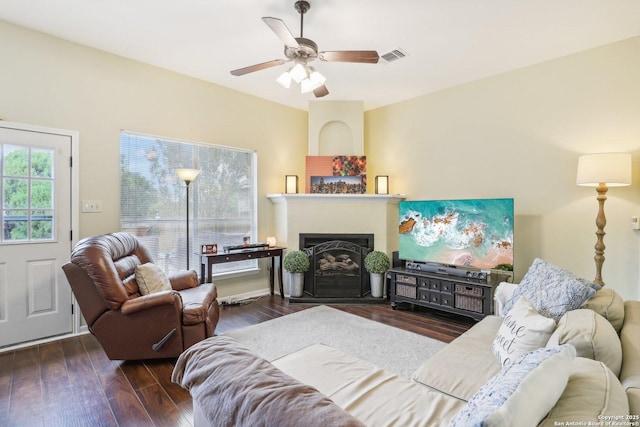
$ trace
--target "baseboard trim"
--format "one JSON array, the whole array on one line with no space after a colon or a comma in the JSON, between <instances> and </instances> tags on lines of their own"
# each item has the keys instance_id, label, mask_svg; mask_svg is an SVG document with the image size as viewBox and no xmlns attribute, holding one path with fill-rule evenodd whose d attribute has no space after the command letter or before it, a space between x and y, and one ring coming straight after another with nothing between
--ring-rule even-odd
<instances>
[{"instance_id":1,"label":"baseboard trim","mask_svg":"<svg viewBox=\"0 0 640 427\"><path fill-rule=\"evenodd\" d=\"M221 298L217 298L220 303L224 301L225 302L232 300L237 301L265 296L270 294L270 289L264 289L260 290L252 291L249 292L238 294L228 296Z\"/></svg>"},{"instance_id":2,"label":"baseboard trim","mask_svg":"<svg viewBox=\"0 0 640 427\"><path fill-rule=\"evenodd\" d=\"M73 333L58 335L41 339L23 342L18 344L0 348L0 353L4 353L44 344L51 342L62 340L68 338L89 334L88 328L85 326L77 333Z\"/></svg>"}]
</instances>

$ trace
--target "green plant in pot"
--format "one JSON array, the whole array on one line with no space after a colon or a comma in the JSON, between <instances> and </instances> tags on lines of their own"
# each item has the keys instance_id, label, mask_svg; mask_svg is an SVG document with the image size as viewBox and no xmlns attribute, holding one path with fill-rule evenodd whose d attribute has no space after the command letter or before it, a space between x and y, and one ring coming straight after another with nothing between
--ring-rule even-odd
<instances>
[{"instance_id":1,"label":"green plant in pot","mask_svg":"<svg viewBox=\"0 0 640 427\"><path fill-rule=\"evenodd\" d=\"M308 255L302 251L298 250L294 250L287 253L284 258L283 263L284 269L289 272L290 292L290 296L295 297L300 297L303 295L304 283L304 273L310 268L310 263Z\"/></svg>"},{"instance_id":2,"label":"green plant in pot","mask_svg":"<svg viewBox=\"0 0 640 427\"><path fill-rule=\"evenodd\" d=\"M371 293L372 297L379 298L383 296L384 284L384 274L391 266L390 259L386 253L379 251L372 251L365 257L364 264L365 268L370 274Z\"/></svg>"}]
</instances>

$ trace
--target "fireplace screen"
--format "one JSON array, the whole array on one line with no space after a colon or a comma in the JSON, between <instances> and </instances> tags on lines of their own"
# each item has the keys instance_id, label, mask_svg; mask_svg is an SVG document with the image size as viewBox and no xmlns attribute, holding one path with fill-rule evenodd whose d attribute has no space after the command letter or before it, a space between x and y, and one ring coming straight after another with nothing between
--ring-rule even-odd
<instances>
[{"instance_id":1,"label":"fireplace screen","mask_svg":"<svg viewBox=\"0 0 640 427\"><path fill-rule=\"evenodd\" d=\"M369 245L368 239L360 237L351 240L348 236L343 236L345 240L337 239L333 240L313 239L307 242L303 250L309 255L311 266L305 278L305 293L314 297L323 298L360 298L370 293L369 275L364 268L364 258L372 250L373 242Z\"/></svg>"}]
</instances>

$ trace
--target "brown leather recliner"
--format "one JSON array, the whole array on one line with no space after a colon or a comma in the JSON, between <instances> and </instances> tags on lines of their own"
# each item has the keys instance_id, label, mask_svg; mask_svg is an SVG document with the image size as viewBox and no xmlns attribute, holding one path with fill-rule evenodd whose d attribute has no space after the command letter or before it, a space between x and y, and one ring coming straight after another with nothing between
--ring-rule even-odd
<instances>
[{"instance_id":1,"label":"brown leather recliner","mask_svg":"<svg viewBox=\"0 0 640 427\"><path fill-rule=\"evenodd\" d=\"M213 284L199 284L197 273L192 270L181 272L169 277L172 289L141 296L135 277L136 266L153 261L149 252L135 237L126 233L118 232L82 239L74 248L69 262L62 266L64 271L90 331L99 341L109 358L113 360L133 360L177 357L186 349L196 343L213 335L219 318L219 308L216 289Z\"/></svg>"}]
</instances>

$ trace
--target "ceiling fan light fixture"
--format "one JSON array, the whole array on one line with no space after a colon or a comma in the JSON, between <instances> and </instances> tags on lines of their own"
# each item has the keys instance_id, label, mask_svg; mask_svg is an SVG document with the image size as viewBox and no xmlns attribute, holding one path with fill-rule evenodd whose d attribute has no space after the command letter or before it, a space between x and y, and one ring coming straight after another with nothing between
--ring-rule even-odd
<instances>
[{"instance_id":1,"label":"ceiling fan light fixture","mask_svg":"<svg viewBox=\"0 0 640 427\"><path fill-rule=\"evenodd\" d=\"M292 78L289 72L290 71L286 71L280 75L276 80L279 84L285 88L290 88Z\"/></svg>"},{"instance_id":2,"label":"ceiling fan light fixture","mask_svg":"<svg viewBox=\"0 0 640 427\"><path fill-rule=\"evenodd\" d=\"M308 93L313 91L316 87L312 81L308 78L306 78L300 83L301 93L303 94Z\"/></svg>"},{"instance_id":3,"label":"ceiling fan light fixture","mask_svg":"<svg viewBox=\"0 0 640 427\"><path fill-rule=\"evenodd\" d=\"M325 84L326 78L307 63L317 59L326 62L369 63L373 64L378 63L380 56L376 50L355 50L319 51L318 46L313 40L304 37L303 26L305 13L310 9L310 3L306 0L297 0L293 6L300 15L300 37L295 37L280 18L268 17L262 17L263 21L284 44L284 55L286 59L273 60L238 69L230 71L232 75L239 76L281 65L287 62L293 61L294 66L275 80L285 88L290 88L291 80L301 85L301 93L307 93L312 91L316 98L320 98L330 94Z\"/></svg>"},{"instance_id":4,"label":"ceiling fan light fixture","mask_svg":"<svg viewBox=\"0 0 640 427\"><path fill-rule=\"evenodd\" d=\"M298 62L289 72L292 79L297 83L299 83L303 81L303 79L307 78L307 73L305 68L303 64L299 62Z\"/></svg>"},{"instance_id":5,"label":"ceiling fan light fixture","mask_svg":"<svg viewBox=\"0 0 640 427\"><path fill-rule=\"evenodd\" d=\"M326 82L326 78L322 74L315 70L315 69L311 68L311 72L309 76L309 78L314 84L315 85L314 89L321 86Z\"/></svg>"}]
</instances>

